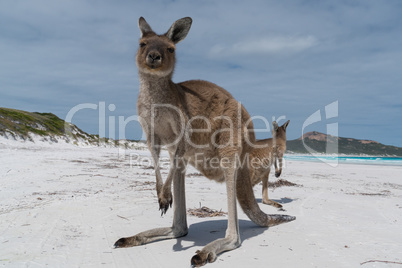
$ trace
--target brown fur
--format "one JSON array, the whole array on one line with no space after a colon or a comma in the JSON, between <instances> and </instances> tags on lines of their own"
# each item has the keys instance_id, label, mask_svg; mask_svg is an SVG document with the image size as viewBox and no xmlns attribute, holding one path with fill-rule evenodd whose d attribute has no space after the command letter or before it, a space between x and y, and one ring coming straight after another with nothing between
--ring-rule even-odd
<instances>
[{"instance_id":1,"label":"brown fur","mask_svg":"<svg viewBox=\"0 0 402 268\"><path fill-rule=\"evenodd\" d=\"M219 239L208 244L191 259L192 265L199 266L214 261L219 253L234 249L240 245L239 227L237 218L236 197L246 214L259 226L270 226L294 220L294 217L283 215L268 215L262 212L255 200L248 167L239 165L251 150L255 140L252 123L248 123L250 118L248 112L224 89L210 82L195 80L175 84L171 80L175 64L175 52L176 44L186 37L192 22L191 18L184 18L176 21L164 35L156 35L143 18L139 18L139 25L142 35L136 59L140 80L140 92L138 98L137 107L141 125L147 137L147 143L155 163L156 185L160 208L164 214L173 202L174 214L172 227L152 229L127 238L121 238L115 243L115 247L127 247L145 244L156 240L176 238L187 234L188 230L186 219L185 192L184 182L186 165L190 163L210 179L226 183L228 204L228 226L225 238ZM165 182L163 182L158 164L161 145L166 145L171 157L171 168ZM172 181L174 193L170 193ZM215 166L216 161L221 164Z\"/></svg>"},{"instance_id":2,"label":"brown fur","mask_svg":"<svg viewBox=\"0 0 402 268\"><path fill-rule=\"evenodd\" d=\"M268 185L269 173L273 164L275 167L275 177L280 177L282 170L283 156L286 149L286 129L289 123L289 120L280 127L279 128L276 122L273 122L273 137L269 139L259 140L256 141L256 147L251 151L249 160L250 172L250 178L253 185L263 182L262 197L262 202L265 204L274 206L278 208L282 208L282 205L268 198Z\"/></svg>"}]
</instances>

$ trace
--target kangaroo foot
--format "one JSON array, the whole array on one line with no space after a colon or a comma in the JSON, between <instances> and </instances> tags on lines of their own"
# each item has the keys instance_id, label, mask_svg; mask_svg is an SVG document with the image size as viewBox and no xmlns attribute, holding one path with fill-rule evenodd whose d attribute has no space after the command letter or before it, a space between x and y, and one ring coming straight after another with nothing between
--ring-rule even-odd
<instances>
[{"instance_id":1,"label":"kangaroo foot","mask_svg":"<svg viewBox=\"0 0 402 268\"><path fill-rule=\"evenodd\" d=\"M269 205L273 206L277 208L281 208L284 207L280 204L272 200L268 199L263 199L263 204Z\"/></svg>"},{"instance_id":2,"label":"kangaroo foot","mask_svg":"<svg viewBox=\"0 0 402 268\"><path fill-rule=\"evenodd\" d=\"M280 215L276 214L272 215L268 215L270 219L269 222L269 227L292 221L296 219L296 217L287 215Z\"/></svg>"},{"instance_id":3,"label":"kangaroo foot","mask_svg":"<svg viewBox=\"0 0 402 268\"><path fill-rule=\"evenodd\" d=\"M171 192L167 192L169 193L162 193L162 195L158 198L159 206L159 210L161 210L161 216L166 213L170 205L170 207L172 207L173 197Z\"/></svg>"},{"instance_id":4,"label":"kangaroo foot","mask_svg":"<svg viewBox=\"0 0 402 268\"><path fill-rule=\"evenodd\" d=\"M208 263L211 263L215 261L217 257L215 253L211 252L206 252L198 250L197 252L196 250L196 255L193 256L191 260L191 266L194 267L199 267L204 265Z\"/></svg>"},{"instance_id":5,"label":"kangaroo foot","mask_svg":"<svg viewBox=\"0 0 402 268\"><path fill-rule=\"evenodd\" d=\"M141 238L137 236L132 236L134 237L121 238L115 242L114 247L115 248L125 248L129 247L138 246L144 244L144 243Z\"/></svg>"}]
</instances>

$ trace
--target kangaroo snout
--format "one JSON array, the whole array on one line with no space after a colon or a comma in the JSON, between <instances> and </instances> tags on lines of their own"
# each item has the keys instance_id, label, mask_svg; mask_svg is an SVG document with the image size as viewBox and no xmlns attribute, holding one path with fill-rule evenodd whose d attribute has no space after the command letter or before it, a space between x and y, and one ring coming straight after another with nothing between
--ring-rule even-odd
<instances>
[{"instance_id":1,"label":"kangaroo snout","mask_svg":"<svg viewBox=\"0 0 402 268\"><path fill-rule=\"evenodd\" d=\"M149 52L146 58L146 62L148 66L152 68L156 68L160 66L161 66L162 62L162 55L157 51L153 51Z\"/></svg>"}]
</instances>

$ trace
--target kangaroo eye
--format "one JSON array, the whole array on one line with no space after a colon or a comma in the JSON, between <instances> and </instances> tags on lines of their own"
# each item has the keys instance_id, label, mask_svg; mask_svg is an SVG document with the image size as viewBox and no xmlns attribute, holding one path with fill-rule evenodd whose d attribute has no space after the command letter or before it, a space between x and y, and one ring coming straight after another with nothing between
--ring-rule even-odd
<instances>
[{"instance_id":1,"label":"kangaroo eye","mask_svg":"<svg viewBox=\"0 0 402 268\"><path fill-rule=\"evenodd\" d=\"M140 42L140 47L145 47L146 45L146 43L142 42L141 44Z\"/></svg>"},{"instance_id":2,"label":"kangaroo eye","mask_svg":"<svg viewBox=\"0 0 402 268\"><path fill-rule=\"evenodd\" d=\"M168 48L168 50L167 48L168 52L173 53L175 51L174 48Z\"/></svg>"}]
</instances>

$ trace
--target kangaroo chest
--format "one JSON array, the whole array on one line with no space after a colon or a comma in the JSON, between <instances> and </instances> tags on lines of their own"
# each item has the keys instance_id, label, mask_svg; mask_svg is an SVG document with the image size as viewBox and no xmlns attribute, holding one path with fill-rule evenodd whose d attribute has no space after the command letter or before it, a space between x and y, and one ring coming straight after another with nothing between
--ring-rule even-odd
<instances>
[{"instance_id":1,"label":"kangaroo chest","mask_svg":"<svg viewBox=\"0 0 402 268\"><path fill-rule=\"evenodd\" d=\"M162 143L167 145L179 140L184 135L185 127L185 117L173 95L172 97L167 90L163 90L153 87L147 87L141 86L140 93L137 102L137 110L143 130L146 132L147 136L155 135L160 137Z\"/></svg>"}]
</instances>

